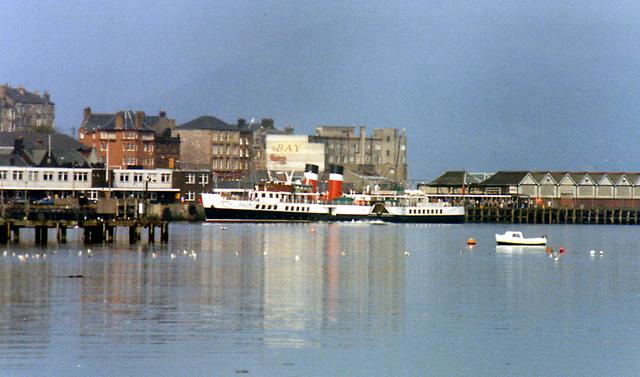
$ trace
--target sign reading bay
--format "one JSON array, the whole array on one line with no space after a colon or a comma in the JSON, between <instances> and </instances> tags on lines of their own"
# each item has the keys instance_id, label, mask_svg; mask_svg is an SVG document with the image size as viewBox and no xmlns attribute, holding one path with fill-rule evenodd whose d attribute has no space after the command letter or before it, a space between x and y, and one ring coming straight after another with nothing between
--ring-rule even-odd
<instances>
[{"instance_id":1,"label":"sign reading bay","mask_svg":"<svg viewBox=\"0 0 640 377\"><path fill-rule=\"evenodd\" d=\"M308 136L302 135L267 135L266 142L266 166L268 170L277 171L304 171L305 164L313 164L318 165L320 170L324 170L324 144L320 143L309 143Z\"/></svg>"}]
</instances>

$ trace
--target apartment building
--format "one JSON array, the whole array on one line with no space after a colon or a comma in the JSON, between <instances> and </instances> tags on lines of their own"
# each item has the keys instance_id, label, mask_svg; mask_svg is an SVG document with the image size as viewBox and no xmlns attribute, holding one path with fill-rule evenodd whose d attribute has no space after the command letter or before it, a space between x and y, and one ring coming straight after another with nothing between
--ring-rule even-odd
<instances>
[{"instance_id":1,"label":"apartment building","mask_svg":"<svg viewBox=\"0 0 640 377\"><path fill-rule=\"evenodd\" d=\"M175 136L180 138L180 166L181 170L198 169L207 169L212 171L219 180L239 180L249 169L251 158L252 130L245 124L232 125L212 116L202 116L176 127L174 131Z\"/></svg>"},{"instance_id":2,"label":"apartment building","mask_svg":"<svg viewBox=\"0 0 640 377\"><path fill-rule=\"evenodd\" d=\"M368 177L383 177L396 184L406 186L407 180L406 143L406 131L393 128L375 128L371 136L367 136L365 127L358 127L360 132L356 135L356 127L350 126L317 126L316 134L309 137L310 142L325 144L325 165L335 164L344 166L351 173L345 175L345 179L350 176L354 180L364 180Z\"/></svg>"},{"instance_id":3,"label":"apartment building","mask_svg":"<svg viewBox=\"0 0 640 377\"><path fill-rule=\"evenodd\" d=\"M38 91L32 92L27 91L21 86L14 88L5 83L0 86L0 131L12 132L29 131L34 131L54 128L55 106L50 99L49 93L45 90L43 95L40 95Z\"/></svg>"},{"instance_id":4,"label":"apartment building","mask_svg":"<svg viewBox=\"0 0 640 377\"><path fill-rule=\"evenodd\" d=\"M82 144L95 149L100 163L104 163L110 168L117 168L138 167L146 169L155 169L155 158L156 138L154 130L151 126L155 119L146 117L143 111L122 111L115 113L92 113L91 108L87 107L84 111L83 120L79 129L78 139Z\"/></svg>"}]
</instances>

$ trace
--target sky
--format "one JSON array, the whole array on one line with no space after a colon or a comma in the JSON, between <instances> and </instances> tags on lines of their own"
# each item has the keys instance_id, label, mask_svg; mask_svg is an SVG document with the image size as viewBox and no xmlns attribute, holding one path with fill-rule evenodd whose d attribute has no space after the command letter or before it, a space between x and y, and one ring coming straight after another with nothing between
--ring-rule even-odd
<instances>
[{"instance_id":1,"label":"sky","mask_svg":"<svg viewBox=\"0 0 640 377\"><path fill-rule=\"evenodd\" d=\"M488 173L503 170L640 171L635 158L640 149L640 1L391 1L140 1L33 1L3 0L0 9L0 81L32 91L47 89L56 105L56 128L65 133L81 124L83 108L90 106L94 112L112 113L123 109L142 110L151 115L163 109L180 124L202 115L212 115L233 124L239 118L273 118L277 127L294 126L297 134L313 134L317 125L365 126L369 132L378 127L406 128L409 175L412 180L431 180L449 169Z\"/></svg>"}]
</instances>

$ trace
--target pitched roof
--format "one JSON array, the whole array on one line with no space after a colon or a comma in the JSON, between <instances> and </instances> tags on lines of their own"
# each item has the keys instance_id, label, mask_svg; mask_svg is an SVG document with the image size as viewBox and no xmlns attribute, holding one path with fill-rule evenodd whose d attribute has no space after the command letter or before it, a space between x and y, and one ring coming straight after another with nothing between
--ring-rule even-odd
<instances>
[{"instance_id":1,"label":"pitched roof","mask_svg":"<svg viewBox=\"0 0 640 377\"><path fill-rule=\"evenodd\" d=\"M526 171L498 171L493 175L479 184L482 186L497 186L514 185L518 185L525 177L529 173Z\"/></svg>"},{"instance_id":2,"label":"pitched roof","mask_svg":"<svg viewBox=\"0 0 640 377\"><path fill-rule=\"evenodd\" d=\"M0 153L0 166L13 166L22 167L29 166L29 165L21 156L10 153Z\"/></svg>"},{"instance_id":3,"label":"pitched roof","mask_svg":"<svg viewBox=\"0 0 640 377\"><path fill-rule=\"evenodd\" d=\"M21 88L13 88L7 85L1 85L4 90L0 92L0 93L4 92L4 96L10 99L14 102L18 103L37 104L49 104L54 105L54 103L49 100L45 91L45 96L41 96L37 94L30 92Z\"/></svg>"},{"instance_id":4,"label":"pitched roof","mask_svg":"<svg viewBox=\"0 0 640 377\"><path fill-rule=\"evenodd\" d=\"M116 130L115 121L116 117L116 113L91 113L88 118L82 122L81 126L87 130L91 131L100 130ZM138 130L135 124L136 114L134 111L128 110L123 112L123 130ZM142 127L142 131L152 131L154 130L150 127L157 122L159 117L155 116L144 116Z\"/></svg>"},{"instance_id":5,"label":"pitched roof","mask_svg":"<svg viewBox=\"0 0 640 377\"><path fill-rule=\"evenodd\" d=\"M447 171L439 177L432 181L426 184L429 186L461 186L464 180L466 185L472 184L476 184L480 183L480 179L478 178L476 174L468 173L464 171Z\"/></svg>"},{"instance_id":6,"label":"pitched roof","mask_svg":"<svg viewBox=\"0 0 640 377\"><path fill-rule=\"evenodd\" d=\"M238 131L242 128L236 125L231 125L215 117L211 116L202 116L187 122L176 127L177 130L211 130L234 131Z\"/></svg>"},{"instance_id":7,"label":"pitched roof","mask_svg":"<svg viewBox=\"0 0 640 377\"><path fill-rule=\"evenodd\" d=\"M25 149L48 149L49 135L51 138L51 147L55 149L89 150L89 148L80 143L72 137L64 134L56 133L49 134L47 133L25 132L0 132L0 148L14 148L15 138L22 137Z\"/></svg>"}]
</instances>

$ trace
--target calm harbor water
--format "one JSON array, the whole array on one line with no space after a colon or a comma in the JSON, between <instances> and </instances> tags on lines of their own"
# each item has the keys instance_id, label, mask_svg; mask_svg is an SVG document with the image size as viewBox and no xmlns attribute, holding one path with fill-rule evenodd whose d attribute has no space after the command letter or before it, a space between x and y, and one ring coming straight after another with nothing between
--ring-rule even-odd
<instances>
[{"instance_id":1,"label":"calm harbor water","mask_svg":"<svg viewBox=\"0 0 640 377\"><path fill-rule=\"evenodd\" d=\"M36 248L25 230L20 245L9 244L0 259L0 374L4 376L153 376L210 376L214 375L291 376L635 376L640 375L640 228L633 226L509 226L493 224L440 225L377 225L349 223L345 224L224 224L172 224L169 245L128 246L124 229L115 245L88 247L79 242L79 233L69 232L69 244ZM521 230L528 236L548 235L554 248L564 246L568 251L556 262L541 249L496 248L493 234L509 230ZM469 249L464 243L473 236L479 244ZM589 254L591 249L605 251L603 256Z\"/></svg>"}]
</instances>

